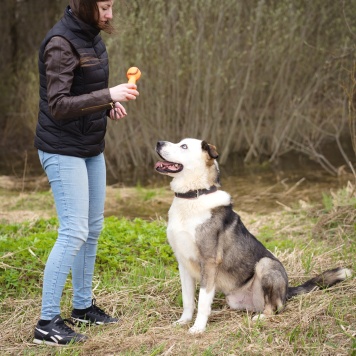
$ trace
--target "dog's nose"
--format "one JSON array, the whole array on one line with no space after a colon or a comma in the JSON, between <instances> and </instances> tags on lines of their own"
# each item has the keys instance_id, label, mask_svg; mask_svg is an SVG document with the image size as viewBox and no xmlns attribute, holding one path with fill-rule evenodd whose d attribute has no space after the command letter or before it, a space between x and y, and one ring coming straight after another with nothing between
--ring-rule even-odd
<instances>
[{"instance_id":1,"label":"dog's nose","mask_svg":"<svg viewBox=\"0 0 356 356\"><path fill-rule=\"evenodd\" d=\"M165 142L166 141L158 141L156 144L156 150L158 150L162 147L164 146Z\"/></svg>"}]
</instances>

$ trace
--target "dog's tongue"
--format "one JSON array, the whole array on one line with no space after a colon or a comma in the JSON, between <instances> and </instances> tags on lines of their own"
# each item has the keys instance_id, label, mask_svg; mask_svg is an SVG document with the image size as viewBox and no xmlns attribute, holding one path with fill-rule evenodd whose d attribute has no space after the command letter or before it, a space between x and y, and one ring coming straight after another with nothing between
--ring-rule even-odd
<instances>
[{"instance_id":1,"label":"dog's tongue","mask_svg":"<svg viewBox=\"0 0 356 356\"><path fill-rule=\"evenodd\" d=\"M158 161L155 165L154 167L157 171L157 169L164 170L175 171L179 169L180 167L180 165L176 163L165 161Z\"/></svg>"},{"instance_id":2,"label":"dog's tongue","mask_svg":"<svg viewBox=\"0 0 356 356\"><path fill-rule=\"evenodd\" d=\"M155 169L158 168L163 168L174 169L174 163L166 161L158 161L155 165Z\"/></svg>"}]
</instances>

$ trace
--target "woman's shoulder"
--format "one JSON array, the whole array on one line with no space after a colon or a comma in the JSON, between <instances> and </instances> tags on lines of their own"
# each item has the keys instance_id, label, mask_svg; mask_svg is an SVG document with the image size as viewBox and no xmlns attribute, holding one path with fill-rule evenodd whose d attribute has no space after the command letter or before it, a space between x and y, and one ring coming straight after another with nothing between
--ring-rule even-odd
<instances>
[{"instance_id":1,"label":"woman's shoulder","mask_svg":"<svg viewBox=\"0 0 356 356\"><path fill-rule=\"evenodd\" d=\"M71 45L69 41L63 37L61 36L55 35L57 36L53 36L48 42L46 46L46 50L49 46L52 47L61 47L65 49L71 49Z\"/></svg>"},{"instance_id":2,"label":"woman's shoulder","mask_svg":"<svg viewBox=\"0 0 356 356\"><path fill-rule=\"evenodd\" d=\"M47 44L44 51L44 60L47 66L49 66L53 63L55 66L60 62L65 66L69 68L74 68L78 66L79 62L79 57L76 51L73 47L68 40L60 36L53 36Z\"/></svg>"},{"instance_id":3,"label":"woman's shoulder","mask_svg":"<svg viewBox=\"0 0 356 356\"><path fill-rule=\"evenodd\" d=\"M45 48L45 56L49 51L54 52L59 51L60 53L65 54L72 57L78 57L77 53L72 45L68 40L63 37L59 36L55 36L50 39Z\"/></svg>"}]
</instances>

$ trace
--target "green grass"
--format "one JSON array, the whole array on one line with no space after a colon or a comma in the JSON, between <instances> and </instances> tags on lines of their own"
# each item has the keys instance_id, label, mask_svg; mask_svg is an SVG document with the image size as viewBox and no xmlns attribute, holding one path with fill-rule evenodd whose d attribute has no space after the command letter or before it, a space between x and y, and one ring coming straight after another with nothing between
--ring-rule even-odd
<instances>
[{"instance_id":1,"label":"green grass","mask_svg":"<svg viewBox=\"0 0 356 356\"><path fill-rule=\"evenodd\" d=\"M96 273L100 273L108 286L116 275L111 271L125 271L136 267L144 262L152 265L163 264L171 267L176 265L176 261L170 248L166 242L165 223L161 221L153 221L149 222L141 219L128 220L111 217L105 219L104 229L99 240L96 264ZM0 298L7 296L18 296L29 293L36 292L41 281L43 269L49 253L57 237L58 222L56 218L46 220L39 220L33 223L26 222L21 224L0 225L0 251L7 251L0 256L2 271L0 277ZM143 274L134 273L138 276Z\"/></svg>"}]
</instances>

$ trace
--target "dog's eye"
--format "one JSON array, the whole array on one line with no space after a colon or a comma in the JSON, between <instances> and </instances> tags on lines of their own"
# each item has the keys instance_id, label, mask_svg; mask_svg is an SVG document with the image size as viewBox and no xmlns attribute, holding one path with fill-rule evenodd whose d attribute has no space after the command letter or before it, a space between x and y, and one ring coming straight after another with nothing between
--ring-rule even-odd
<instances>
[{"instance_id":1,"label":"dog's eye","mask_svg":"<svg viewBox=\"0 0 356 356\"><path fill-rule=\"evenodd\" d=\"M180 147L183 149L187 149L189 147L185 144L182 144Z\"/></svg>"}]
</instances>

